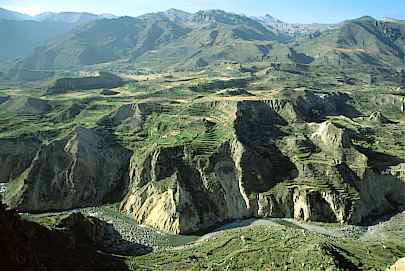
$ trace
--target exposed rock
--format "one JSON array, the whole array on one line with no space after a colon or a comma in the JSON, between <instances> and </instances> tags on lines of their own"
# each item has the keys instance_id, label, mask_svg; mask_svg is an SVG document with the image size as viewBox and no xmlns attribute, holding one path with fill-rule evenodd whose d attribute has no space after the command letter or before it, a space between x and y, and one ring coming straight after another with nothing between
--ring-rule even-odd
<instances>
[{"instance_id":1,"label":"exposed rock","mask_svg":"<svg viewBox=\"0 0 405 271\"><path fill-rule=\"evenodd\" d=\"M301 95L296 99L295 106L301 117L306 121L316 121L323 120L324 116L335 116L340 115L345 116L351 118L361 116L361 113L356 110L350 103L351 98L347 94L339 93L340 92L324 94L316 93L306 90L303 95Z\"/></svg>"},{"instance_id":2,"label":"exposed rock","mask_svg":"<svg viewBox=\"0 0 405 271\"><path fill-rule=\"evenodd\" d=\"M17 177L21 175L30 165L40 147L41 143L38 139L34 138L21 138L17 139L0 139L0 182L8 182L13 180Z\"/></svg>"},{"instance_id":3,"label":"exposed rock","mask_svg":"<svg viewBox=\"0 0 405 271\"><path fill-rule=\"evenodd\" d=\"M114 112L110 115L102 118L99 122L99 124L109 126L117 126L121 125L126 126L136 131L142 129L143 125L146 120L147 116L151 113L155 111L161 111L161 105L154 103L141 103L139 104L129 104L121 106L118 110Z\"/></svg>"},{"instance_id":4,"label":"exposed rock","mask_svg":"<svg viewBox=\"0 0 405 271\"><path fill-rule=\"evenodd\" d=\"M370 121L375 122L382 124L385 124L392 123L389 119L384 116L381 112L374 112L369 118Z\"/></svg>"},{"instance_id":5,"label":"exposed rock","mask_svg":"<svg viewBox=\"0 0 405 271\"><path fill-rule=\"evenodd\" d=\"M219 141L213 150L202 155L194 150L193 145L175 146L154 146L142 154L134 155L131 160L130 175L132 186L122 205L122 209L133 216L137 222L150 225L169 232L186 233L197 231L227 220L251 217L292 217L305 220L360 224L368 216L380 215L393 210L398 206L405 203L405 182L401 176L394 168L399 166L386 167L384 173L369 167L369 158L353 145L350 133L328 121L318 124L311 124L312 135L301 137L288 136L279 128L298 120L297 105L281 98L267 101L250 101L217 103L212 105L233 115L233 133L230 139ZM316 159L299 158L302 153L308 151L317 155ZM330 112L337 112L341 109L336 104L334 108L324 107ZM274 144L279 141L287 144Z\"/></svg>"},{"instance_id":6,"label":"exposed rock","mask_svg":"<svg viewBox=\"0 0 405 271\"><path fill-rule=\"evenodd\" d=\"M405 270L405 258L402 258L398 260L394 265L387 269L385 270L390 271L401 271Z\"/></svg>"},{"instance_id":7,"label":"exposed rock","mask_svg":"<svg viewBox=\"0 0 405 271\"><path fill-rule=\"evenodd\" d=\"M43 145L27 170L10 183L6 196L6 200L11 206L32 211L64 210L79 207L84 207L117 201L121 199L127 191L128 183L128 168L130 152L106 137L98 134L94 130L78 127L73 134L62 140L56 141L48 145Z\"/></svg>"}]
</instances>

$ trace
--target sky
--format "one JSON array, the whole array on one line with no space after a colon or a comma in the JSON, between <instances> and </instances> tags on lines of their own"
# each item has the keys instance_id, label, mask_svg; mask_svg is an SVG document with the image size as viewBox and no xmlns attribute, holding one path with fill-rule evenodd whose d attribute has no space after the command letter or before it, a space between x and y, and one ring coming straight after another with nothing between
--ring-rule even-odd
<instances>
[{"instance_id":1,"label":"sky","mask_svg":"<svg viewBox=\"0 0 405 271\"><path fill-rule=\"evenodd\" d=\"M381 18L388 17L392 18L405 19L405 0L0 0L0 7L33 15L48 11L56 12L67 11L82 11L99 14L108 13L120 16L126 15L131 16L136 16L151 12L163 11L172 8L180 9L185 11L194 12L199 10L214 9L222 9L226 11L253 16L261 16L269 14L286 22L295 23L336 23L348 19L358 18L364 15L368 15L377 18Z\"/></svg>"}]
</instances>

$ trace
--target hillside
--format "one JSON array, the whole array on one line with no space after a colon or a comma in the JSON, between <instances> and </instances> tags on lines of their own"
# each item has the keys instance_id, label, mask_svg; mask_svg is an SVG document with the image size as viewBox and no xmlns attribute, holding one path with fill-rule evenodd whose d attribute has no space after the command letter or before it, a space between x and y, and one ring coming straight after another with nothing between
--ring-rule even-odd
<instances>
[{"instance_id":1,"label":"hillside","mask_svg":"<svg viewBox=\"0 0 405 271\"><path fill-rule=\"evenodd\" d=\"M8 60L16 58L26 57L33 53L36 47L45 45L47 41L58 37L60 38L69 31L73 29L74 26L70 24L55 22L39 22L31 20L27 21L0 20L0 34L2 38L2 45L0 51L0 60Z\"/></svg>"},{"instance_id":2,"label":"hillside","mask_svg":"<svg viewBox=\"0 0 405 271\"><path fill-rule=\"evenodd\" d=\"M225 62L246 63L258 61L273 61L287 63L336 65L356 64L364 65L404 65L405 49L405 24L399 21L378 21L370 17L364 17L346 22L337 26L320 26L312 25L297 31L303 35L289 34L274 26L269 25L270 20L273 24L280 23L275 19L268 16L264 19L254 19L244 16L217 10L202 11L193 14L175 10L164 12L146 14L136 18L126 17L93 21L36 50L33 54L18 63L15 70L35 70L52 69L75 70L84 66L100 64L113 69L121 67L162 69L168 67L175 69L201 68L206 66Z\"/></svg>"},{"instance_id":3,"label":"hillside","mask_svg":"<svg viewBox=\"0 0 405 271\"><path fill-rule=\"evenodd\" d=\"M29 83L2 82L0 90L0 188L9 207L22 212L25 219L43 224L49 228L60 228L54 217L64 217L68 213L82 212L104 221L122 237L104 240L107 245L116 244L119 250L109 251L124 261L130 270L264 270L300 270L303 266L311 270L383 270L405 255L403 213L405 202L405 111L404 84L395 77L397 67L308 65L257 61L246 64L225 63L207 66L202 70L139 74L121 71L118 85L83 71L84 76ZM232 32L232 22L225 17L217 24ZM125 250L138 244L142 247L144 256ZM83 262L90 267L105 262ZM256 35L267 37L264 31ZM86 36L100 34L86 32ZM375 78L368 80L373 71ZM117 77L108 75L114 82ZM134 19L143 22L150 19Z\"/></svg>"},{"instance_id":4,"label":"hillside","mask_svg":"<svg viewBox=\"0 0 405 271\"><path fill-rule=\"evenodd\" d=\"M174 65L196 67L203 66L217 60L253 61L276 42L282 39L259 23L246 17L215 10L197 13L191 16L189 14L170 11L164 14L160 13L145 15L138 18L124 17L115 19L94 21L79 29L74 30L62 39L51 43L47 46L38 50L21 64L24 69L40 69L49 68L64 69L117 61L126 61L134 64L156 66Z\"/></svg>"},{"instance_id":5,"label":"hillside","mask_svg":"<svg viewBox=\"0 0 405 271\"><path fill-rule=\"evenodd\" d=\"M296 42L295 50L312 58L315 63L322 64L332 64L336 65L343 64L367 64L404 65L405 49L405 24L398 21L379 21L369 17L363 17L355 20L347 21L337 29L325 31L316 36L312 36L306 39L300 40Z\"/></svg>"},{"instance_id":6,"label":"hillside","mask_svg":"<svg viewBox=\"0 0 405 271\"><path fill-rule=\"evenodd\" d=\"M33 54L35 48L46 45L50 41L55 39L59 40L63 39L65 34L72 30L79 25L106 18L115 18L115 16L107 14L101 15L97 15L89 13L68 12L54 13L43 13L36 16L31 16L15 12L0 8L0 34L2 38L2 45L0 51L0 61L12 60L16 58L23 58Z\"/></svg>"}]
</instances>

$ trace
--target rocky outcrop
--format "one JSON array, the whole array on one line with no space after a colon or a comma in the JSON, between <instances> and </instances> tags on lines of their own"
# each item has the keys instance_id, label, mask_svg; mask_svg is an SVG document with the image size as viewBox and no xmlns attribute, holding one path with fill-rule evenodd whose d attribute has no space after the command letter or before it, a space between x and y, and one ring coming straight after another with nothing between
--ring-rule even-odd
<instances>
[{"instance_id":1,"label":"rocky outcrop","mask_svg":"<svg viewBox=\"0 0 405 271\"><path fill-rule=\"evenodd\" d=\"M356 110L354 106L351 103L352 98L347 94L338 92L334 93L316 93L312 91L306 90L302 95L298 96L295 102L298 113L306 121L322 121L325 116L336 116L340 115L345 116L351 118L361 116L362 114Z\"/></svg>"},{"instance_id":2,"label":"rocky outcrop","mask_svg":"<svg viewBox=\"0 0 405 271\"><path fill-rule=\"evenodd\" d=\"M162 110L162 106L156 103L141 103L137 104L129 104L121 106L120 108L111 114L100 119L99 124L105 126L112 127L121 125L131 129L131 130L135 132L141 130L149 114L153 112L158 112Z\"/></svg>"},{"instance_id":3,"label":"rocky outcrop","mask_svg":"<svg viewBox=\"0 0 405 271\"><path fill-rule=\"evenodd\" d=\"M387 124L392 123L389 119L384 116L381 112L375 112L371 114L369 118L370 121L375 122L381 124Z\"/></svg>"},{"instance_id":4,"label":"rocky outcrop","mask_svg":"<svg viewBox=\"0 0 405 271\"><path fill-rule=\"evenodd\" d=\"M67 232L71 234L73 238L70 239L71 243L71 246L75 247L75 244L81 241L85 240L90 243L99 248L103 248L107 229L107 223L96 218L92 217L87 217L80 213L72 213L65 217L60 220L56 226L56 228L60 228Z\"/></svg>"},{"instance_id":5,"label":"rocky outcrop","mask_svg":"<svg viewBox=\"0 0 405 271\"><path fill-rule=\"evenodd\" d=\"M56 80L53 86L48 89L48 93L51 94L63 93L67 91L76 90L87 90L101 88L116 88L122 86L124 82L121 78L113 74L106 72L100 72L98 76L87 77L77 78L64 78Z\"/></svg>"},{"instance_id":6,"label":"rocky outcrop","mask_svg":"<svg viewBox=\"0 0 405 271\"><path fill-rule=\"evenodd\" d=\"M21 138L17 139L0 139L0 183L8 182L13 180L17 177L21 175L30 165L40 147L41 143L38 139L34 138Z\"/></svg>"},{"instance_id":7,"label":"rocky outcrop","mask_svg":"<svg viewBox=\"0 0 405 271\"><path fill-rule=\"evenodd\" d=\"M391 268L385 269L388 271L400 271L405 270L405 258L402 258L398 260L395 264L390 267Z\"/></svg>"},{"instance_id":8,"label":"rocky outcrop","mask_svg":"<svg viewBox=\"0 0 405 271\"><path fill-rule=\"evenodd\" d=\"M37 212L53 210L63 210L80 207L92 206L104 203L119 201L127 191L128 183L128 168L130 152L119 145L104 135L100 135L95 130L79 127L71 135L64 139L42 146L28 168L23 173L10 183L6 196L6 200L11 206Z\"/></svg>"},{"instance_id":9,"label":"rocky outcrop","mask_svg":"<svg viewBox=\"0 0 405 271\"><path fill-rule=\"evenodd\" d=\"M220 102L208 105L225 111L231 115L232 131L231 136L216 140L210 151L199 150L195 143L173 146L153 145L148 151L133 155L130 168L131 188L122 205L122 210L132 215L137 222L147 224L169 232L180 233L188 233L200 230L228 220L250 217L292 217L303 220L349 223L360 223L369 216L380 215L393 210L398 206L405 203L405 184L400 164L385 167L385 171L379 171L370 166L369 157L352 144L352 132L339 127L329 121L318 123L306 124L303 135L292 135L285 132L289 124L300 121L299 108L296 103L281 99L264 101ZM338 113L339 105L325 110Z\"/></svg>"},{"instance_id":10,"label":"rocky outcrop","mask_svg":"<svg viewBox=\"0 0 405 271\"><path fill-rule=\"evenodd\" d=\"M98 237L100 227L95 225L102 225L103 222L77 215L66 218L61 225L62 229L50 229L44 226L34 223L22 220L14 210L7 210L4 205L0 205L0 243L5 245L0 246L0 258L3 270L8 270L35 271L58 270L128 270L127 266L120 259L99 252L91 239L94 233Z\"/></svg>"}]
</instances>

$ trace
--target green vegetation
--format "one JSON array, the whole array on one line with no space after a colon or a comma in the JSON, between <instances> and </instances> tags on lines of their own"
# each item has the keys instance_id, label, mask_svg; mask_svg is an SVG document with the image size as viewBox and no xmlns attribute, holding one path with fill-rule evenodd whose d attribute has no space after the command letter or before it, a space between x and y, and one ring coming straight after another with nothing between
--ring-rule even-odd
<instances>
[{"instance_id":1,"label":"green vegetation","mask_svg":"<svg viewBox=\"0 0 405 271\"><path fill-rule=\"evenodd\" d=\"M154 253L128 260L130 270L382 270L394 263L397 258L405 256L400 243L390 242L383 245L378 242L363 242L348 238L336 239L290 227L281 225L274 226L252 226L242 229L231 230L223 234L214 237L208 241L204 241L188 247Z\"/></svg>"}]
</instances>

